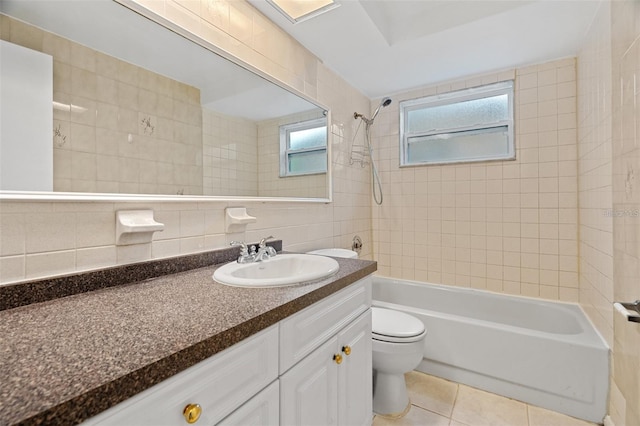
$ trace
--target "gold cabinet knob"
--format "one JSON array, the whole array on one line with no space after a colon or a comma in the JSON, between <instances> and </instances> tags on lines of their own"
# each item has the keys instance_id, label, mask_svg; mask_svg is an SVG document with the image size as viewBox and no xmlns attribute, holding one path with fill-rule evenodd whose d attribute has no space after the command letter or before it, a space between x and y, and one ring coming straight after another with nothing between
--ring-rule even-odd
<instances>
[{"instance_id":1,"label":"gold cabinet knob","mask_svg":"<svg viewBox=\"0 0 640 426\"><path fill-rule=\"evenodd\" d=\"M190 424L197 422L200 417L202 412L202 407L198 404L189 404L183 409L183 414L187 422Z\"/></svg>"},{"instance_id":2,"label":"gold cabinet knob","mask_svg":"<svg viewBox=\"0 0 640 426\"><path fill-rule=\"evenodd\" d=\"M342 348L342 352L344 352L347 356L351 354L351 350L350 346L343 346Z\"/></svg>"},{"instance_id":3,"label":"gold cabinet knob","mask_svg":"<svg viewBox=\"0 0 640 426\"><path fill-rule=\"evenodd\" d=\"M338 364L341 364L343 359L341 354L336 354L333 356L333 360Z\"/></svg>"}]
</instances>

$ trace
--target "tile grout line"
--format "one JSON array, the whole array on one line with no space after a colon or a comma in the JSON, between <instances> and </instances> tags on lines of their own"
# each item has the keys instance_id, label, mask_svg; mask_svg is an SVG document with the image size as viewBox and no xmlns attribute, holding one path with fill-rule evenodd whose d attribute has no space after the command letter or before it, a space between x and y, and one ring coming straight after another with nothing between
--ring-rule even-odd
<instances>
[{"instance_id":1,"label":"tile grout line","mask_svg":"<svg viewBox=\"0 0 640 426\"><path fill-rule=\"evenodd\" d=\"M457 401L459 394L460 388L460 384L458 383L453 382L451 383L455 383L456 387L455 397L454 398L453 403L451 407L451 411L449 415L449 423L451 426L451 422L454 421L453 416L454 411Z\"/></svg>"}]
</instances>

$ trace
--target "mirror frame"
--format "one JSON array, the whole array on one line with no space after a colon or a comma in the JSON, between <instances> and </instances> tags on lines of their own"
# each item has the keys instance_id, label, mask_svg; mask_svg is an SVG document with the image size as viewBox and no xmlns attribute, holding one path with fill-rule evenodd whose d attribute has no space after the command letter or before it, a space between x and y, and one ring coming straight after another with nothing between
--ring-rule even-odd
<instances>
[{"instance_id":1,"label":"mirror frame","mask_svg":"<svg viewBox=\"0 0 640 426\"><path fill-rule=\"evenodd\" d=\"M327 163L326 182L328 193L326 198L284 197L265 197L188 195L184 196L172 195L144 194L96 193L64 192L14 191L0 190L0 201L24 201L79 202L83 201L142 202L250 202L266 203L280 202L329 203L333 202L332 157L333 138L331 130L331 110L316 100L279 80L250 64L159 15L132 0L111 0L140 15L200 46L246 70L307 101L326 111L327 127Z\"/></svg>"}]
</instances>

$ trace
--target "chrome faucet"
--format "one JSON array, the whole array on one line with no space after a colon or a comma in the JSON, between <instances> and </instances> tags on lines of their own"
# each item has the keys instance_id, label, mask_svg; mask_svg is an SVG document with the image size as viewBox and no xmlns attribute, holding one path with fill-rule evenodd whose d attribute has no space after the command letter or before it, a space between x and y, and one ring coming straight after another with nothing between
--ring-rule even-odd
<instances>
[{"instance_id":1,"label":"chrome faucet","mask_svg":"<svg viewBox=\"0 0 640 426\"><path fill-rule=\"evenodd\" d=\"M277 252L273 247L266 245L266 241L275 237L271 236L260 239L259 246L255 261L258 262L270 259L272 257L276 256Z\"/></svg>"},{"instance_id":2,"label":"chrome faucet","mask_svg":"<svg viewBox=\"0 0 640 426\"><path fill-rule=\"evenodd\" d=\"M266 241L275 237L271 236L260 239L257 252L255 246L251 245L251 252L245 242L231 241L230 246L240 246L240 255L237 260L237 262L242 264L246 263L261 262L269 259L277 254L276 250L272 247L266 245Z\"/></svg>"}]
</instances>

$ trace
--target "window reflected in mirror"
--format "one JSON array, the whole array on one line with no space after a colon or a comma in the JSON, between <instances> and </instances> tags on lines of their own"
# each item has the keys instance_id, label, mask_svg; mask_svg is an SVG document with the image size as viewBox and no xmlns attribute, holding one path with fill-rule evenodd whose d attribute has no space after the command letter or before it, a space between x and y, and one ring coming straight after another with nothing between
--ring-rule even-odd
<instances>
[{"instance_id":1,"label":"window reflected in mirror","mask_svg":"<svg viewBox=\"0 0 640 426\"><path fill-rule=\"evenodd\" d=\"M327 129L326 118L320 118L280 125L279 131L280 149L280 177L287 177L309 175L327 172L327 144L326 135Z\"/></svg>"}]
</instances>

